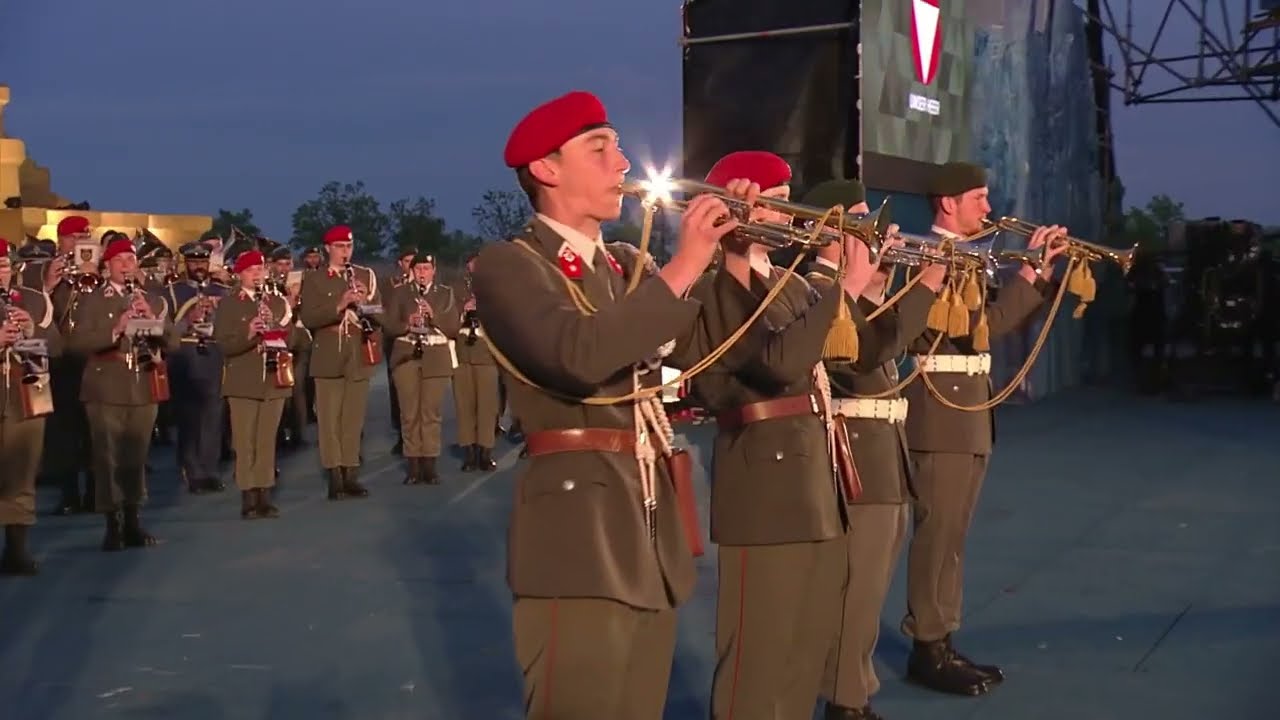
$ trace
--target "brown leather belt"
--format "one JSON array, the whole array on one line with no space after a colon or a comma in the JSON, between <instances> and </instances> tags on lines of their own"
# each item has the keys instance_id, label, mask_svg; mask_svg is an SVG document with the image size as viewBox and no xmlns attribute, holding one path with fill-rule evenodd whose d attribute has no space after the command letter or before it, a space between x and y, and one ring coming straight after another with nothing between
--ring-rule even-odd
<instances>
[{"instance_id":1,"label":"brown leather belt","mask_svg":"<svg viewBox=\"0 0 1280 720\"><path fill-rule=\"evenodd\" d=\"M716 416L718 425L723 429L733 430L749 424L765 420L804 415L819 415L819 405L812 395L799 395L779 398L747 404L739 407L721 412Z\"/></svg>"},{"instance_id":2,"label":"brown leather belt","mask_svg":"<svg viewBox=\"0 0 1280 720\"><path fill-rule=\"evenodd\" d=\"M636 437L633 431L601 428L574 428L528 432L525 437L527 451L530 457L555 453L587 451L634 454Z\"/></svg>"}]
</instances>

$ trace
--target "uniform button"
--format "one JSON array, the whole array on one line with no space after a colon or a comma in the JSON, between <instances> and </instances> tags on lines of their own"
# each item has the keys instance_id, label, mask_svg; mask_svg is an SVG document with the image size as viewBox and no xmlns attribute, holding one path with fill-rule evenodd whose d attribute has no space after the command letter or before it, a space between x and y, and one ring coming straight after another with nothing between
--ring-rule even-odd
<instances>
[{"instance_id":1,"label":"uniform button","mask_svg":"<svg viewBox=\"0 0 1280 720\"><path fill-rule=\"evenodd\" d=\"M566 480L562 482L562 489L565 491L570 491L574 489L576 485L575 480Z\"/></svg>"},{"instance_id":2,"label":"uniform button","mask_svg":"<svg viewBox=\"0 0 1280 720\"><path fill-rule=\"evenodd\" d=\"M953 391L959 392L959 388L958 385L953 385Z\"/></svg>"},{"instance_id":3,"label":"uniform button","mask_svg":"<svg viewBox=\"0 0 1280 720\"><path fill-rule=\"evenodd\" d=\"M781 451L777 451L775 454L775 459L776 461L780 461L784 458L784 453Z\"/></svg>"},{"instance_id":4,"label":"uniform button","mask_svg":"<svg viewBox=\"0 0 1280 720\"><path fill-rule=\"evenodd\" d=\"M853 439L858 439L859 437L858 432L854 432L849 435Z\"/></svg>"}]
</instances>

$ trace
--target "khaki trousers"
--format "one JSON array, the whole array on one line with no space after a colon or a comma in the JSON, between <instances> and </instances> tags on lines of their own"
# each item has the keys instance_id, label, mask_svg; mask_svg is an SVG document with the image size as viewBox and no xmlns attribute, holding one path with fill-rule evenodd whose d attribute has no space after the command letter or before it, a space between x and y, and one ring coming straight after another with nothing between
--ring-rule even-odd
<instances>
[{"instance_id":1,"label":"khaki trousers","mask_svg":"<svg viewBox=\"0 0 1280 720\"><path fill-rule=\"evenodd\" d=\"M839 639L827 659L823 695L832 703L849 708L862 708L881 687L874 668L873 655L879 634L881 611L906 534L910 511L908 504L868 504L850 506L850 531L847 537L848 582L844 593L842 618Z\"/></svg>"},{"instance_id":2,"label":"khaki trousers","mask_svg":"<svg viewBox=\"0 0 1280 720\"><path fill-rule=\"evenodd\" d=\"M908 610L900 629L916 641L929 642L940 640L959 629L962 612L964 546L988 464L988 456L968 454L910 452L915 468L913 480L916 498L914 504L913 531L908 550Z\"/></svg>"},{"instance_id":3,"label":"khaki trousers","mask_svg":"<svg viewBox=\"0 0 1280 720\"><path fill-rule=\"evenodd\" d=\"M458 419L458 443L463 446L474 445L492 449L495 443L495 426L500 413L498 369L496 365L470 364L462 363L454 372L454 397L456 414Z\"/></svg>"},{"instance_id":4,"label":"khaki trousers","mask_svg":"<svg viewBox=\"0 0 1280 720\"><path fill-rule=\"evenodd\" d=\"M611 600L578 598L564 599L516 598L512 612L516 656L524 677L525 717L530 720L662 720L676 638L676 610L641 610Z\"/></svg>"},{"instance_id":5,"label":"khaki trousers","mask_svg":"<svg viewBox=\"0 0 1280 720\"><path fill-rule=\"evenodd\" d=\"M838 635L847 572L847 539L842 537L826 541L762 546L720 546L716 636L717 663L712 686L712 720L786 720L811 717L820 694L825 664Z\"/></svg>"},{"instance_id":6,"label":"khaki trousers","mask_svg":"<svg viewBox=\"0 0 1280 720\"><path fill-rule=\"evenodd\" d=\"M36 477L40 466L46 421L44 417L27 420L7 417L0 421L0 525L31 525L35 524Z\"/></svg>"},{"instance_id":7,"label":"khaki trousers","mask_svg":"<svg viewBox=\"0 0 1280 720\"><path fill-rule=\"evenodd\" d=\"M403 456L407 458L435 458L440 455L442 444L442 407L444 395L449 383L449 377L422 377L419 363L411 361L401 364L392 371L395 392L398 397L400 416L400 429L403 446Z\"/></svg>"},{"instance_id":8,"label":"khaki trousers","mask_svg":"<svg viewBox=\"0 0 1280 720\"><path fill-rule=\"evenodd\" d=\"M322 466L326 469L359 466L361 436L366 415L369 386L369 379L354 380L343 378L315 378L315 400L318 430L318 441Z\"/></svg>"},{"instance_id":9,"label":"khaki trousers","mask_svg":"<svg viewBox=\"0 0 1280 720\"><path fill-rule=\"evenodd\" d=\"M146 466L153 428L158 409L156 404L131 406L96 403L85 403L90 433L90 442L93 470L95 478L95 511L102 513L114 512L126 505L140 505L147 499Z\"/></svg>"},{"instance_id":10,"label":"khaki trousers","mask_svg":"<svg viewBox=\"0 0 1280 720\"><path fill-rule=\"evenodd\" d=\"M236 397L228 397L232 442L235 455L234 476L237 487L242 490L270 488L275 485L276 437L285 402L284 398L262 400Z\"/></svg>"}]
</instances>

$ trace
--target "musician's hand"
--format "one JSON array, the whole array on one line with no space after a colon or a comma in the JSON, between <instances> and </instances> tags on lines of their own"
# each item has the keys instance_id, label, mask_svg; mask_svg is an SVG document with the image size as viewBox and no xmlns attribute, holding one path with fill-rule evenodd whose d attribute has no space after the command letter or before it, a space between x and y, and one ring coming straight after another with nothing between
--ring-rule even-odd
<instances>
[{"instance_id":1,"label":"musician's hand","mask_svg":"<svg viewBox=\"0 0 1280 720\"><path fill-rule=\"evenodd\" d=\"M470 298L464 303L463 308L464 311L473 311L477 309L476 301L475 298Z\"/></svg>"},{"instance_id":2,"label":"musician's hand","mask_svg":"<svg viewBox=\"0 0 1280 720\"><path fill-rule=\"evenodd\" d=\"M742 179L731 179L725 186L726 194L731 199L743 202L749 207L753 207L757 201L761 191L760 185L747 179Z\"/></svg>"},{"instance_id":3,"label":"musician's hand","mask_svg":"<svg viewBox=\"0 0 1280 720\"><path fill-rule=\"evenodd\" d=\"M948 266L943 263L938 263L924 262L919 272L920 276L919 283L936 293L940 292L946 277Z\"/></svg>"},{"instance_id":4,"label":"musician's hand","mask_svg":"<svg viewBox=\"0 0 1280 720\"><path fill-rule=\"evenodd\" d=\"M691 200L682 216L677 257L687 258L689 263L696 266L699 272L707 267L713 259L720 242L724 237L738 227L738 222L729 217L729 209L723 200L714 195L700 195Z\"/></svg>"},{"instance_id":5,"label":"musician's hand","mask_svg":"<svg viewBox=\"0 0 1280 720\"><path fill-rule=\"evenodd\" d=\"M22 331L14 323L5 323L0 329L0 347L10 347L23 337Z\"/></svg>"},{"instance_id":6,"label":"musician's hand","mask_svg":"<svg viewBox=\"0 0 1280 720\"><path fill-rule=\"evenodd\" d=\"M843 285L847 293L854 297L860 296L872 278L879 265L872 261L869 247L862 241L856 239L852 242L846 242L844 246L846 262Z\"/></svg>"},{"instance_id":7,"label":"musician's hand","mask_svg":"<svg viewBox=\"0 0 1280 720\"><path fill-rule=\"evenodd\" d=\"M10 316L9 320L13 324L23 333L28 336L34 333L34 322L31 316L25 309L18 307L10 307L9 312Z\"/></svg>"},{"instance_id":8,"label":"musician's hand","mask_svg":"<svg viewBox=\"0 0 1280 720\"><path fill-rule=\"evenodd\" d=\"M1028 241L1028 249L1033 250L1040 250L1051 239L1056 238L1065 237L1067 231L1065 227L1053 225L1049 226L1040 226L1033 232Z\"/></svg>"},{"instance_id":9,"label":"musician's hand","mask_svg":"<svg viewBox=\"0 0 1280 720\"><path fill-rule=\"evenodd\" d=\"M135 315L131 308L122 313L113 327L113 336L118 336L123 335L130 320L134 319Z\"/></svg>"},{"instance_id":10,"label":"musician's hand","mask_svg":"<svg viewBox=\"0 0 1280 720\"><path fill-rule=\"evenodd\" d=\"M369 293L367 285L357 280L354 284L354 288L361 300L368 297Z\"/></svg>"},{"instance_id":11,"label":"musician's hand","mask_svg":"<svg viewBox=\"0 0 1280 720\"><path fill-rule=\"evenodd\" d=\"M131 305L131 310L137 317L147 319L153 319L155 315L147 301L143 298L139 297L134 299Z\"/></svg>"},{"instance_id":12,"label":"musician's hand","mask_svg":"<svg viewBox=\"0 0 1280 720\"><path fill-rule=\"evenodd\" d=\"M67 265L67 258L63 255L57 255L47 264L43 280L45 292L49 292L62 280L63 272Z\"/></svg>"},{"instance_id":13,"label":"musician's hand","mask_svg":"<svg viewBox=\"0 0 1280 720\"><path fill-rule=\"evenodd\" d=\"M346 309L361 302L362 298L360 294L354 290L348 289L341 297L338 306L338 312L341 313Z\"/></svg>"},{"instance_id":14,"label":"musician's hand","mask_svg":"<svg viewBox=\"0 0 1280 720\"><path fill-rule=\"evenodd\" d=\"M266 322L260 317L254 317L249 324L249 332L248 337L252 339L265 333L268 328Z\"/></svg>"}]
</instances>

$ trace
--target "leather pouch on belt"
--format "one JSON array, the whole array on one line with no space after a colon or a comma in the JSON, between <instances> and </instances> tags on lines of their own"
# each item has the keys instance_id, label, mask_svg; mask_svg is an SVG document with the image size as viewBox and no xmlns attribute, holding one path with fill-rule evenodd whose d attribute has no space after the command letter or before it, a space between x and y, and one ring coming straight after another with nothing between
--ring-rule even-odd
<instances>
[{"instance_id":1,"label":"leather pouch on belt","mask_svg":"<svg viewBox=\"0 0 1280 720\"><path fill-rule=\"evenodd\" d=\"M671 481L682 527L693 556L700 557L705 551L702 542L697 510L696 496L693 485L693 466L692 457L686 450L677 448L673 450L672 454L664 458Z\"/></svg>"},{"instance_id":2,"label":"leather pouch on belt","mask_svg":"<svg viewBox=\"0 0 1280 720\"><path fill-rule=\"evenodd\" d=\"M146 372L149 377L151 397L152 401L157 404L170 401L170 388L169 377L166 363L162 361L157 360L151 369Z\"/></svg>"},{"instance_id":3,"label":"leather pouch on belt","mask_svg":"<svg viewBox=\"0 0 1280 720\"><path fill-rule=\"evenodd\" d=\"M380 344L371 339L365 339L363 342L363 357L366 365L373 366L380 364L383 359L383 352Z\"/></svg>"}]
</instances>

